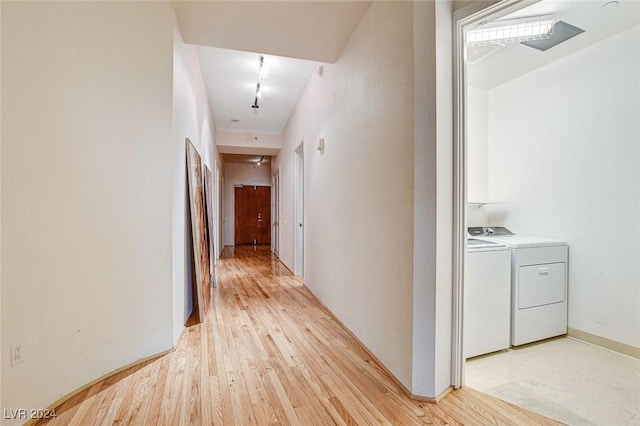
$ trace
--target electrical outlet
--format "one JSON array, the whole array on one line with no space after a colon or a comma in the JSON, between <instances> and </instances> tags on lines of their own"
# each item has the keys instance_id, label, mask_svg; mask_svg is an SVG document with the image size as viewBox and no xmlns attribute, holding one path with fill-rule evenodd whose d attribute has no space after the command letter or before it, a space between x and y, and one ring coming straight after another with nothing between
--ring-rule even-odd
<instances>
[{"instance_id":1,"label":"electrical outlet","mask_svg":"<svg viewBox=\"0 0 640 426\"><path fill-rule=\"evenodd\" d=\"M23 351L22 347L20 343L15 343L10 346L11 358L11 366L13 366L22 362L23 360Z\"/></svg>"}]
</instances>

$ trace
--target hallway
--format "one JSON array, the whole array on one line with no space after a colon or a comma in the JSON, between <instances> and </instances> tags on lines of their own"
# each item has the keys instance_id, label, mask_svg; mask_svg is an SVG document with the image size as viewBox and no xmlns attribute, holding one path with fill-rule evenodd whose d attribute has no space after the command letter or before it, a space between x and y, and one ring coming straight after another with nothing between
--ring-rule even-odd
<instances>
[{"instance_id":1,"label":"hallway","mask_svg":"<svg viewBox=\"0 0 640 426\"><path fill-rule=\"evenodd\" d=\"M49 424L128 424L151 425L223 424L227 425L300 424L390 424L397 425L420 424L557 424L548 419L470 389L454 391L437 404L411 400L353 338L319 303L311 293L271 254L266 246L226 247L217 267L218 286L212 293L212 307L204 324L188 325L176 350L159 358L130 368L89 387L57 408L57 417Z\"/></svg>"}]
</instances>

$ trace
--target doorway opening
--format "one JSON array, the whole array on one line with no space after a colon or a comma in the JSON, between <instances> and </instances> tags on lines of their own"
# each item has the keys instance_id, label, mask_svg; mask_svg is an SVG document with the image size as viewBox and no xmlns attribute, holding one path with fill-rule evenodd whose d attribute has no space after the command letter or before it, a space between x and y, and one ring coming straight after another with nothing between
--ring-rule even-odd
<instances>
[{"instance_id":1,"label":"doorway opening","mask_svg":"<svg viewBox=\"0 0 640 426\"><path fill-rule=\"evenodd\" d=\"M501 3L485 8L485 4L476 3L463 8L454 13L454 161L454 233L453 237L454 257L454 275L452 332L452 384L456 389L465 385L464 320L464 302L467 261L467 249L468 155L468 136L467 121L468 117L467 102L467 50L465 44L465 35L466 31L484 21L498 19L515 9L514 5L521 2L514 0L506 3Z\"/></svg>"},{"instance_id":2,"label":"doorway opening","mask_svg":"<svg viewBox=\"0 0 640 426\"><path fill-rule=\"evenodd\" d=\"M303 141L301 141L295 152L295 186L294 190L295 216L294 232L295 236L294 270L294 274L300 276L304 276L304 158Z\"/></svg>"},{"instance_id":3,"label":"doorway opening","mask_svg":"<svg viewBox=\"0 0 640 426\"><path fill-rule=\"evenodd\" d=\"M611 389L622 387L628 376L616 367L638 362L584 341L623 353L629 346L619 345L624 327L594 327L599 322L593 312L614 305L614 292L601 293L596 303L588 296L595 287L617 288L616 272L628 268L618 256L598 251L608 237L585 234L584 229L600 228L603 220L629 223L624 214L638 200L628 196L638 187L627 186L625 197L614 199L611 190L635 181L619 170L622 163L633 169L627 142L635 131L618 115L637 110L637 99L630 102L628 84L627 71L637 73L639 57L629 58L624 52L638 40L639 20L626 20L627 16L639 16L632 2L612 5L547 0L539 1L508 1L480 11L481 5L472 5L455 15L455 225L454 352L452 383L457 387L465 385L572 425L584 421L597 424L610 423L617 413L604 410L601 392L590 393L594 383L607 383ZM474 295L470 285L480 277L494 281L496 268L480 271L487 263L478 261L472 245L475 238L495 243L505 242L504 233L489 238L483 232L496 230L506 226L518 236L505 243L507 249L480 247L486 253L510 250L505 269L509 291L507 347L474 352L465 334L472 330L469 299L494 302L496 293L483 287ZM561 22L585 30L558 42L549 41L544 49L532 42L470 47L464 43L466 32L553 14L555 25ZM545 332L559 323L554 316L535 313L570 305L568 322L566 311L558 316L564 319L564 331ZM547 259L562 246L551 238L569 245L569 258L562 248L562 260ZM616 237L616 247L632 241L628 233ZM599 107L604 104L628 106L613 113ZM604 63L618 76L601 79ZM596 342L589 330L601 337L614 335L616 340ZM579 400L571 390L581 388ZM483 324L475 324L478 328L496 330ZM539 258L525 258L535 250ZM602 209L607 205L617 205L618 209ZM467 228L473 238L467 243ZM526 312L527 322L519 320ZM585 365L599 366L584 370Z\"/></svg>"}]
</instances>

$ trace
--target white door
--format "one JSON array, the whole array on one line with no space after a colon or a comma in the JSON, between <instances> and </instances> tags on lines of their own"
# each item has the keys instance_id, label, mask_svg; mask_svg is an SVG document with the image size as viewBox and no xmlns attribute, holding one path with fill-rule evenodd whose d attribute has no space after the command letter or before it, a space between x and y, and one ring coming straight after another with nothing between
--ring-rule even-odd
<instances>
[{"instance_id":1,"label":"white door","mask_svg":"<svg viewBox=\"0 0 640 426\"><path fill-rule=\"evenodd\" d=\"M277 256L279 256L279 170L272 178L272 245L272 252Z\"/></svg>"},{"instance_id":2,"label":"white door","mask_svg":"<svg viewBox=\"0 0 640 426\"><path fill-rule=\"evenodd\" d=\"M303 143L302 141L296 150L295 173L295 220L294 224L295 246L294 274L300 276L304 276L304 160Z\"/></svg>"},{"instance_id":3,"label":"white door","mask_svg":"<svg viewBox=\"0 0 640 426\"><path fill-rule=\"evenodd\" d=\"M225 177L221 176L219 167L217 167L218 185L219 193L217 199L219 207L217 211L219 212L218 218L219 222L219 235L218 233L219 244L218 246L221 254L224 247L225 236L224 232L225 226L225 221L224 217L225 211L224 186L224 178Z\"/></svg>"},{"instance_id":4,"label":"white door","mask_svg":"<svg viewBox=\"0 0 640 426\"><path fill-rule=\"evenodd\" d=\"M215 205L214 210L216 219L216 223L214 224L215 232L215 240L217 251L216 256L215 254L216 263L219 256L222 251L222 219L223 211L221 205L222 193L221 188L222 188L219 164L215 160L215 184L214 182L215 193L214 197Z\"/></svg>"}]
</instances>

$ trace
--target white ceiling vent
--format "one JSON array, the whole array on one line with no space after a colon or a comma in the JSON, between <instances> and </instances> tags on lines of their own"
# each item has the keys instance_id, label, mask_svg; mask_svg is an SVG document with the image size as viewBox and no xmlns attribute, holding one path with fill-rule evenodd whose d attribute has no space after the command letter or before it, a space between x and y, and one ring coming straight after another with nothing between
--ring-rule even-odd
<instances>
[{"instance_id":1,"label":"white ceiling vent","mask_svg":"<svg viewBox=\"0 0 640 426\"><path fill-rule=\"evenodd\" d=\"M545 51L571 38L584 32L584 30L569 24L563 21L559 21L555 23L552 35L547 39L534 40L521 42L521 44L528 46L541 51Z\"/></svg>"}]
</instances>

